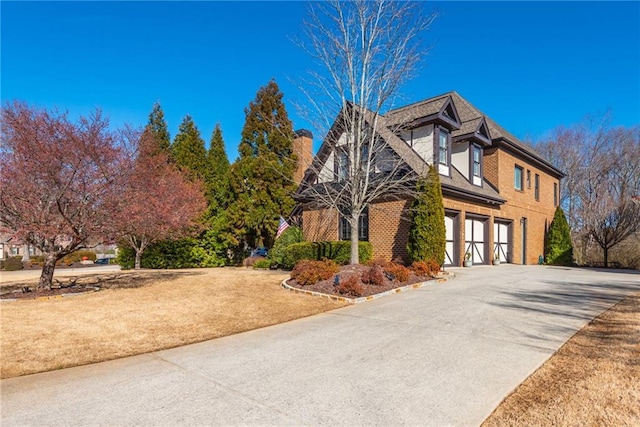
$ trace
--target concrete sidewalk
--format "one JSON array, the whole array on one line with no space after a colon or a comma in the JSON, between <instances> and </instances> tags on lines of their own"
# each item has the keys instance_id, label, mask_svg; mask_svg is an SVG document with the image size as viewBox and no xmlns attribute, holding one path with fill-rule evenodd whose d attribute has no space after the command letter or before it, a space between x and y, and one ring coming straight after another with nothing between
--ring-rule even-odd
<instances>
[{"instance_id":1,"label":"concrete sidewalk","mask_svg":"<svg viewBox=\"0 0 640 427\"><path fill-rule=\"evenodd\" d=\"M640 291L639 272L609 272L551 267L503 265L457 269L454 280L296 321L194 345L109 362L1 381L1 425L383 425L478 425L518 385L583 325L630 293Z\"/></svg>"},{"instance_id":2,"label":"concrete sidewalk","mask_svg":"<svg viewBox=\"0 0 640 427\"><path fill-rule=\"evenodd\" d=\"M54 271L54 277L57 278L62 277L77 276L91 274L100 274L120 272L122 268L118 265L99 265L95 264L90 266L56 268ZM0 285L4 284L37 279L41 276L42 269L30 269L26 270L6 271L0 272Z\"/></svg>"}]
</instances>

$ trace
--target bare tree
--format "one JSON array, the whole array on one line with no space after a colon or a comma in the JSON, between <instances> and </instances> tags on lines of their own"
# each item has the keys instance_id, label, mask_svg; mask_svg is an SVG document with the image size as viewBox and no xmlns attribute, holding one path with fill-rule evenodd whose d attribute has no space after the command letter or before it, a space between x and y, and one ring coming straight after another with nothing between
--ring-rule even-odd
<instances>
[{"instance_id":1,"label":"bare tree","mask_svg":"<svg viewBox=\"0 0 640 427\"><path fill-rule=\"evenodd\" d=\"M537 148L559 166L567 175L563 182L561 201L567 213L569 222L577 239L581 240L583 262L586 261L587 248L592 240L604 251L604 261L607 266L609 250L635 233L640 232L640 211L632 199L640 193L640 127L623 128L625 127L610 128L607 116L598 120L588 117L581 123L568 128L557 128L549 140L539 144Z\"/></svg>"},{"instance_id":2,"label":"bare tree","mask_svg":"<svg viewBox=\"0 0 640 427\"><path fill-rule=\"evenodd\" d=\"M408 165L399 151L412 149L405 144L392 144L395 140L400 141L395 133L398 129L382 115L382 111L392 107L402 85L413 76L428 50L422 43L422 35L435 18L436 14L424 14L421 3L380 0L370 1L359 0L346 2L334 1L311 3L309 18L304 24L306 39L302 44L320 68L310 72L310 78L301 85L311 107L306 116L318 129L327 131L325 153L321 152L309 169L299 193L304 200L312 201L315 209L336 209L347 219L351 229L351 264L358 264L359 218L365 209L380 198L405 198L414 191L417 174L427 169L423 162Z\"/></svg>"}]
</instances>

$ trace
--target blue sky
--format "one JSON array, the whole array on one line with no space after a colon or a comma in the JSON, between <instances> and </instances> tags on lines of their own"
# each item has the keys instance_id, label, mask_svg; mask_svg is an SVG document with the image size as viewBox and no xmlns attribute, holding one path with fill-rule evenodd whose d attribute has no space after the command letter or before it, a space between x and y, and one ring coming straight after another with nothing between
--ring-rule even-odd
<instances>
[{"instance_id":1,"label":"blue sky","mask_svg":"<svg viewBox=\"0 0 640 427\"><path fill-rule=\"evenodd\" d=\"M259 88L275 77L284 94L287 108L296 129L310 126L299 118L293 103L304 104L305 100L296 83L312 65L310 58L290 41L301 33L307 3L298 2L1 2L1 100L19 99L42 107L68 110L73 117L100 106L115 127L125 123L143 126L155 100L161 103L173 138L184 115L191 114L207 144L216 121L221 123L230 159L236 158L245 109ZM587 114L611 111L614 124L628 126L640 123L640 2L439 2L425 4L426 11L438 9L441 14L425 37L434 46L418 76L403 87L403 96L409 103L454 90L519 138L542 138L554 127L578 122ZM317 149L320 135L315 135Z\"/></svg>"}]
</instances>

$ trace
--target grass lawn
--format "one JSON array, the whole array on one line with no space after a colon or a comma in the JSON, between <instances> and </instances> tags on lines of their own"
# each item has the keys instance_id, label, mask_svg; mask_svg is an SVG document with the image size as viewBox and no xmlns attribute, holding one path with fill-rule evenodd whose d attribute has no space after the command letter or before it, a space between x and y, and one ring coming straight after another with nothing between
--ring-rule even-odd
<instances>
[{"instance_id":1,"label":"grass lawn","mask_svg":"<svg viewBox=\"0 0 640 427\"><path fill-rule=\"evenodd\" d=\"M577 426L640 426L640 293L627 298L595 319L578 332L542 366L501 403L491 416L483 423L483 427L512 425L533 426Z\"/></svg>"},{"instance_id":2,"label":"grass lawn","mask_svg":"<svg viewBox=\"0 0 640 427\"><path fill-rule=\"evenodd\" d=\"M341 307L347 304L297 294L280 288L281 281L288 277L288 273L259 271L240 268L220 268L191 270L124 272L121 278L142 286L125 289L110 289L64 298L2 302L0 306L1 326L1 378L6 378L114 359L202 341L288 321Z\"/></svg>"}]
</instances>

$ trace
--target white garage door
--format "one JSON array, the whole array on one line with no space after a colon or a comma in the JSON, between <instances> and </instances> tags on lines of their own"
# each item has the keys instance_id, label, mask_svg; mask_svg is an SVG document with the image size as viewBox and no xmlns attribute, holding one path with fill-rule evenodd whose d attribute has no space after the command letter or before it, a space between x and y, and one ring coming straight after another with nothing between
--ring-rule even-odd
<instances>
[{"instance_id":1,"label":"white garage door","mask_svg":"<svg viewBox=\"0 0 640 427\"><path fill-rule=\"evenodd\" d=\"M445 260L444 262L445 266L451 266L455 265L454 261L455 245L455 241L454 218L445 215L446 244L445 253Z\"/></svg>"},{"instance_id":2,"label":"white garage door","mask_svg":"<svg viewBox=\"0 0 640 427\"><path fill-rule=\"evenodd\" d=\"M508 262L509 260L508 256L509 240L510 239L509 232L509 228L508 224L496 222L494 225L494 257L499 258L501 262Z\"/></svg>"},{"instance_id":3,"label":"white garage door","mask_svg":"<svg viewBox=\"0 0 640 427\"><path fill-rule=\"evenodd\" d=\"M471 219L467 218L465 221L465 254L470 253L472 262L475 264L483 264L486 262L485 257L485 221L476 219Z\"/></svg>"}]
</instances>

